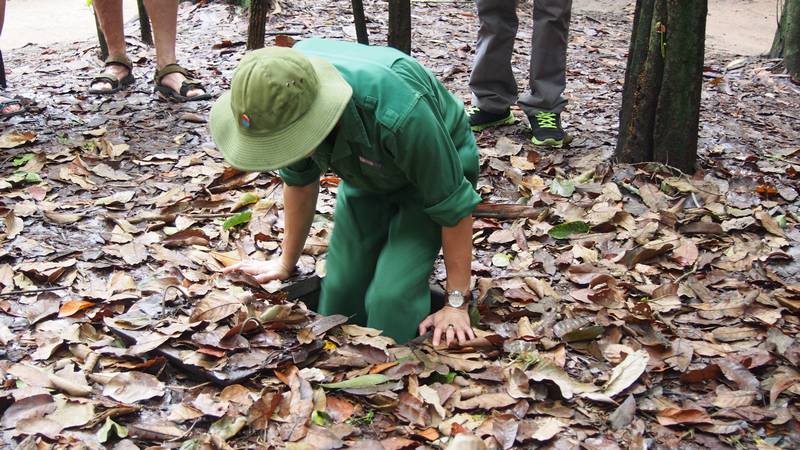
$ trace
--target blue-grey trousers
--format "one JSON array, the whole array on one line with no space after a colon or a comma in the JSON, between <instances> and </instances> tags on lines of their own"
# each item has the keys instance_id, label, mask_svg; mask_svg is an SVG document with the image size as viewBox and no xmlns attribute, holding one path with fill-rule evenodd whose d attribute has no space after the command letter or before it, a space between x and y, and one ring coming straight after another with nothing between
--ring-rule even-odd
<instances>
[{"instance_id":1,"label":"blue-grey trousers","mask_svg":"<svg viewBox=\"0 0 800 450\"><path fill-rule=\"evenodd\" d=\"M472 104L488 112L500 114L513 104L517 102L529 118L542 111L561 112L567 102L563 95L566 82L566 56L572 0L534 0L532 43L529 78L530 92L518 97L517 85L511 67L511 57L518 27L517 0L476 0L480 24L474 64L470 79L470 87L473 93Z\"/></svg>"}]
</instances>

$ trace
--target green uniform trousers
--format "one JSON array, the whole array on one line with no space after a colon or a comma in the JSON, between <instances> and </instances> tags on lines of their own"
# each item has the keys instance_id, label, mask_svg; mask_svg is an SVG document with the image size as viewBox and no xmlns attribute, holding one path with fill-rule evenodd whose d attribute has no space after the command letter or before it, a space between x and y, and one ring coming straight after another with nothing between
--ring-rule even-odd
<instances>
[{"instance_id":1,"label":"green uniform trousers","mask_svg":"<svg viewBox=\"0 0 800 450\"><path fill-rule=\"evenodd\" d=\"M323 282L319 308L321 315L342 314L352 317L351 322L382 330L401 344L417 336L417 325L430 313L430 294L429 279L436 258L441 248L441 226L433 221L423 210L422 201L409 189L405 193L383 194L370 193L350 187L344 182L339 186L334 223L334 230L330 240L326 265L327 274Z\"/></svg>"}]
</instances>

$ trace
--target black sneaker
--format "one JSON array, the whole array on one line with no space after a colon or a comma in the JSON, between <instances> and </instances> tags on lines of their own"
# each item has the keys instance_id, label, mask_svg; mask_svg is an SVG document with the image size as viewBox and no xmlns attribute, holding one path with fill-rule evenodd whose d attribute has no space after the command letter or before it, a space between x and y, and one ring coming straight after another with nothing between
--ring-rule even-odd
<instances>
[{"instance_id":1,"label":"black sneaker","mask_svg":"<svg viewBox=\"0 0 800 450\"><path fill-rule=\"evenodd\" d=\"M471 107L467 108L467 112L471 129L475 132L479 132L488 128L497 127L507 125L513 125L517 121L510 108L501 114L496 114L484 111L477 107Z\"/></svg>"},{"instance_id":2,"label":"black sneaker","mask_svg":"<svg viewBox=\"0 0 800 450\"><path fill-rule=\"evenodd\" d=\"M533 135L531 142L536 145L553 147L558 148L562 147L565 143L568 144L572 139L562 128L561 123L560 114L551 112L542 111L529 118Z\"/></svg>"}]
</instances>

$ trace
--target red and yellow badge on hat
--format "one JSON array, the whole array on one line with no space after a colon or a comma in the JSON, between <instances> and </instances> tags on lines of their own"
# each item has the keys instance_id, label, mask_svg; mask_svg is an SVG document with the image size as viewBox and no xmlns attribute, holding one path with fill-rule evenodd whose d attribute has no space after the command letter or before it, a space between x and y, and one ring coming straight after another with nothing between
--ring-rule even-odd
<instances>
[{"instance_id":1,"label":"red and yellow badge on hat","mask_svg":"<svg viewBox=\"0 0 800 450\"><path fill-rule=\"evenodd\" d=\"M246 128L250 128L251 126L251 120L248 115L243 113L242 115L241 113L240 119L241 125L245 127Z\"/></svg>"}]
</instances>

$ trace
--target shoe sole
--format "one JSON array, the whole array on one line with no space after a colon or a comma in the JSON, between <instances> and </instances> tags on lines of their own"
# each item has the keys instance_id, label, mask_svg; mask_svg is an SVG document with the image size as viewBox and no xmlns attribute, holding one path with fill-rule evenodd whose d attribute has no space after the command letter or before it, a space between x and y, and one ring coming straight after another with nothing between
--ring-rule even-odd
<instances>
[{"instance_id":1,"label":"shoe sole","mask_svg":"<svg viewBox=\"0 0 800 450\"><path fill-rule=\"evenodd\" d=\"M540 146L547 146L555 148L561 148L566 145L570 144L573 140L572 136L568 133L565 133L565 137L561 140L550 138L543 140L538 140L535 136L531 138L531 142L535 145Z\"/></svg>"},{"instance_id":2,"label":"shoe sole","mask_svg":"<svg viewBox=\"0 0 800 450\"><path fill-rule=\"evenodd\" d=\"M479 132L489 128L491 128L515 124L517 121L517 119L510 111L508 116L502 119L484 124L472 125L470 127L473 132Z\"/></svg>"},{"instance_id":3,"label":"shoe sole","mask_svg":"<svg viewBox=\"0 0 800 450\"><path fill-rule=\"evenodd\" d=\"M157 86L154 90L154 92L160 100L170 103L187 103L197 101L203 101L211 99L211 95L207 93L195 96L189 97L182 96L179 94L170 93L159 90Z\"/></svg>"},{"instance_id":4,"label":"shoe sole","mask_svg":"<svg viewBox=\"0 0 800 450\"><path fill-rule=\"evenodd\" d=\"M555 148L561 148L564 144L564 140L558 140L550 138L544 140L540 140L534 137L530 139L534 145L541 146L547 146Z\"/></svg>"}]
</instances>

